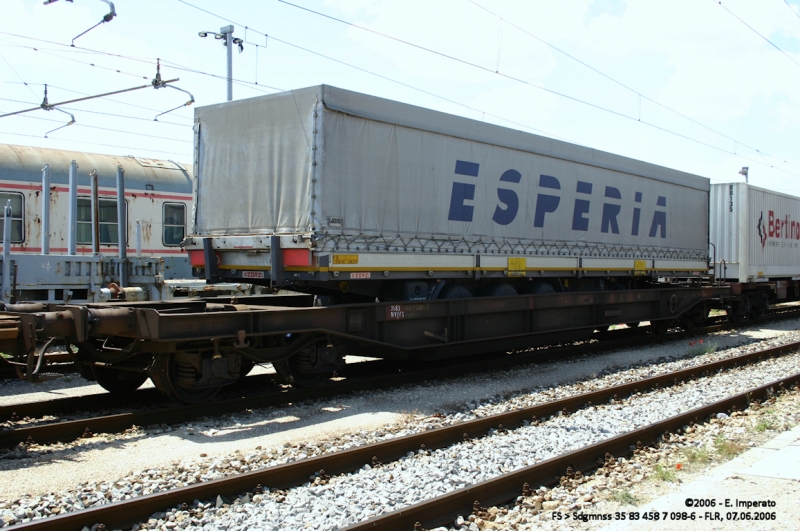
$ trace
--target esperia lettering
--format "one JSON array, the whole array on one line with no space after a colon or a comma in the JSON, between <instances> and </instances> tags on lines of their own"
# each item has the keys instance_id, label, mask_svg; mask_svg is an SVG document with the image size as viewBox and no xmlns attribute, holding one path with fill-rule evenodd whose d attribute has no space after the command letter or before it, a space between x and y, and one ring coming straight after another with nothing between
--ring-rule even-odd
<instances>
[{"instance_id":1,"label":"esperia lettering","mask_svg":"<svg viewBox=\"0 0 800 531\"><path fill-rule=\"evenodd\" d=\"M499 178L500 185L497 190L498 204L495 209L492 220L499 225L508 225L516 219L520 205L518 193L512 188L505 187L505 183L520 184L523 175L515 169L507 169ZM544 228L547 215L556 212L561 202L561 195L556 195L561 188L561 183L557 177L541 174L538 182L539 192L536 197L533 226L539 228ZM465 203L475 199L476 185L469 182L453 182L448 219L452 221L473 222L474 207ZM576 193L580 196L574 201L572 221L572 231L588 231L590 226L590 210L591 202L589 198L593 193L594 183L577 181ZM600 219L600 229L602 233L620 234L618 218L622 209L622 204L609 202L604 202ZM650 224L649 237L666 238L666 210L655 210ZM457 160L454 174L477 178L479 174L479 163ZM630 235L639 236L641 208L636 206L633 210ZM622 194L619 189L611 186L605 186L604 198L622 201ZM656 206L666 208L666 196L657 196ZM641 192L634 192L634 203L642 204L643 195Z\"/></svg>"}]
</instances>

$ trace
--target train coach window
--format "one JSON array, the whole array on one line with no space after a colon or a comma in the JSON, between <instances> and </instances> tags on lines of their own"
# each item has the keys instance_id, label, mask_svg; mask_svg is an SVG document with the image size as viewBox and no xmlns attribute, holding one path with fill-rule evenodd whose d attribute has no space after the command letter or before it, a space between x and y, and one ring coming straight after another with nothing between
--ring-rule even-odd
<instances>
[{"instance_id":1,"label":"train coach window","mask_svg":"<svg viewBox=\"0 0 800 531\"><path fill-rule=\"evenodd\" d=\"M99 199L98 209L99 213L98 219L99 223L99 243L109 245L118 243L117 200ZM78 244L92 244L92 228L91 199L87 198L78 198L77 232L77 236L76 240Z\"/></svg>"},{"instance_id":2,"label":"train coach window","mask_svg":"<svg viewBox=\"0 0 800 531\"><path fill-rule=\"evenodd\" d=\"M4 208L9 200L12 209L11 216L11 243L20 243L24 240L23 227L23 196L19 193L0 193L0 205ZM0 241L1 243L4 232L4 219L3 210L0 210Z\"/></svg>"},{"instance_id":3,"label":"train coach window","mask_svg":"<svg viewBox=\"0 0 800 531\"><path fill-rule=\"evenodd\" d=\"M163 242L165 246L180 245L185 236L186 228L186 205L182 203L164 203L163 208Z\"/></svg>"}]
</instances>

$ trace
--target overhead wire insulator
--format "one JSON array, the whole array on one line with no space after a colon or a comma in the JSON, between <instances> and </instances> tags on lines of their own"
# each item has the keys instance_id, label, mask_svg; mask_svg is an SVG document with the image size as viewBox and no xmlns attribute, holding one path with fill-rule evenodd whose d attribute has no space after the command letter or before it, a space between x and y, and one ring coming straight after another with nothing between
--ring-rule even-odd
<instances>
[{"instance_id":1,"label":"overhead wire insulator","mask_svg":"<svg viewBox=\"0 0 800 531\"><path fill-rule=\"evenodd\" d=\"M117 16L114 5L110 0L99 0L109 5L111 11L102 17L101 21L96 24L83 32L72 39L71 46L74 47L74 41L87 33L103 23L110 22L113 18ZM55 2L57 0L49 0L45 2L45 6L46 4ZM71 2L73 0L67 0Z\"/></svg>"},{"instance_id":2,"label":"overhead wire insulator","mask_svg":"<svg viewBox=\"0 0 800 531\"><path fill-rule=\"evenodd\" d=\"M158 117L169 113L186 106L192 105L195 101L195 100L192 94L186 90L180 88L166 83L161 80L160 65L160 59L157 59L157 72L155 77L152 81L152 84L155 89L166 87L175 89L190 95L190 100L181 105L158 114L154 117L154 121L158 121Z\"/></svg>"},{"instance_id":3,"label":"overhead wire insulator","mask_svg":"<svg viewBox=\"0 0 800 531\"><path fill-rule=\"evenodd\" d=\"M70 116L70 120L67 124L63 125L45 133L44 138L48 138L48 135L53 132L68 126L72 125L77 122L74 117L70 112L57 108L53 105L49 104L48 100L47 89L47 84L45 84L44 89L44 97L42 102L40 105L41 108L47 111L54 110L64 113Z\"/></svg>"}]
</instances>

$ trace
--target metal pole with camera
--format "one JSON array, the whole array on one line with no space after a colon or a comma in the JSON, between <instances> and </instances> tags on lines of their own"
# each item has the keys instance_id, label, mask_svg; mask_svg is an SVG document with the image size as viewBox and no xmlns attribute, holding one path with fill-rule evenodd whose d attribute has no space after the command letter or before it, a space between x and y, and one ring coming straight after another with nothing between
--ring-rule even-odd
<instances>
[{"instance_id":1,"label":"metal pole with camera","mask_svg":"<svg viewBox=\"0 0 800 531\"><path fill-rule=\"evenodd\" d=\"M227 48L226 52L227 58L227 101L232 101L232 49L234 44L238 45L240 54L243 50L243 40L239 38L233 38L234 26L230 25L221 28L219 33L203 31L199 32L198 35L204 38L208 36L208 34L213 34L216 40L223 40L223 45Z\"/></svg>"}]
</instances>

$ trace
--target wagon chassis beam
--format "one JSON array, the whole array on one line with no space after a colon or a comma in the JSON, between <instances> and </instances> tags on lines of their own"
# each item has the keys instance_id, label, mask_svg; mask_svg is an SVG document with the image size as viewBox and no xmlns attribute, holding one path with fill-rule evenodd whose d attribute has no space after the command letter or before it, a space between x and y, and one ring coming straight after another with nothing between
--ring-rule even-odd
<instances>
[{"instance_id":1,"label":"wagon chassis beam","mask_svg":"<svg viewBox=\"0 0 800 531\"><path fill-rule=\"evenodd\" d=\"M669 323L701 304L705 307L721 307L729 292L728 287L697 287L591 292L579 292L411 302L354 304L320 307L309 305L310 299L303 296L274 298L275 306L264 305L265 297L255 299L259 304L242 304L247 298L206 301L188 301L182 305L175 303L65 305L43 312L0 314L19 322L14 352L18 361L26 361L40 343L56 336L84 348L88 358L103 363L116 363L141 353L168 353L191 348L197 350L212 348L238 353L254 361L264 362L285 359L323 338L344 346L350 355L377 346L386 350L385 358L437 359L491 351L496 340L509 340L521 346L535 346L538 341L585 333L615 324L645 321ZM269 344L269 337L276 338L273 345L262 349L260 341Z\"/></svg>"}]
</instances>

